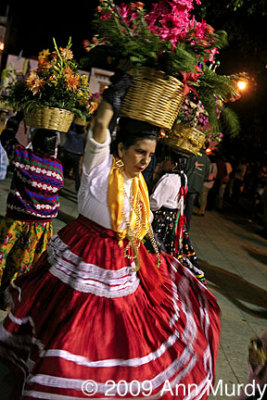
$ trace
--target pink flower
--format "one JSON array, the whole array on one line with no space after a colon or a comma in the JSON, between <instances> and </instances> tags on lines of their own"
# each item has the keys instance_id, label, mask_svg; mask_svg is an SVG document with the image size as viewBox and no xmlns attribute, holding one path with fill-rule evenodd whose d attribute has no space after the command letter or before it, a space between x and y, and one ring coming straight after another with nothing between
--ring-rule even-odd
<instances>
[{"instance_id":1,"label":"pink flower","mask_svg":"<svg viewBox=\"0 0 267 400\"><path fill-rule=\"evenodd\" d=\"M0 263L3 261L4 257L4 253L2 252L0 252Z\"/></svg>"},{"instance_id":2,"label":"pink flower","mask_svg":"<svg viewBox=\"0 0 267 400\"><path fill-rule=\"evenodd\" d=\"M208 61L213 62L216 55L216 54L220 53L219 52L217 48L212 48L214 49L208 50L206 51L210 54L209 57Z\"/></svg>"},{"instance_id":3,"label":"pink flower","mask_svg":"<svg viewBox=\"0 0 267 400\"><path fill-rule=\"evenodd\" d=\"M206 29L206 25L207 27L206 21L201 20L203 21L200 23L201 22L196 22L195 29L195 36L199 39L203 39L205 37Z\"/></svg>"},{"instance_id":4,"label":"pink flower","mask_svg":"<svg viewBox=\"0 0 267 400\"><path fill-rule=\"evenodd\" d=\"M123 19L127 19L127 18L129 14L129 9L127 5L122 4L122 6L121 4L118 8Z\"/></svg>"}]
</instances>

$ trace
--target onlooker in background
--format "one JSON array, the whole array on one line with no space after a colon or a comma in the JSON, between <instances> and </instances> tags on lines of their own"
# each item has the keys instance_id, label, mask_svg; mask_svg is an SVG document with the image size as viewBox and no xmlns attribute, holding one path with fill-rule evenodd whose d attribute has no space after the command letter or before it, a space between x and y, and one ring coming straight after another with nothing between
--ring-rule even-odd
<instances>
[{"instance_id":1,"label":"onlooker in background","mask_svg":"<svg viewBox=\"0 0 267 400\"><path fill-rule=\"evenodd\" d=\"M86 138L84 126L73 123L70 128L70 129L66 134L66 140L63 147L63 162L64 176L68 177L72 168L75 181L75 189L77 193L80 186L80 160L84 153Z\"/></svg>"},{"instance_id":2,"label":"onlooker in background","mask_svg":"<svg viewBox=\"0 0 267 400\"><path fill-rule=\"evenodd\" d=\"M194 215L203 216L205 215L205 213L208 201L208 196L209 192L212 188L214 185L218 170L217 165L213 156L210 156L210 162L211 160L210 166L208 180L205 180L203 184L202 191L199 200L199 211Z\"/></svg>"},{"instance_id":3,"label":"onlooker in background","mask_svg":"<svg viewBox=\"0 0 267 400\"><path fill-rule=\"evenodd\" d=\"M249 221L250 222L254 221L252 220L257 220L257 217L262 215L263 223L265 217L265 228L267 233L266 218L266 200L267 178L267 166L263 165L259 170L257 176L255 180L255 190L253 194L253 199L250 216Z\"/></svg>"},{"instance_id":4,"label":"onlooker in background","mask_svg":"<svg viewBox=\"0 0 267 400\"><path fill-rule=\"evenodd\" d=\"M267 239L267 184L264 189L262 197L263 207L263 227L262 236Z\"/></svg>"},{"instance_id":5,"label":"onlooker in background","mask_svg":"<svg viewBox=\"0 0 267 400\"><path fill-rule=\"evenodd\" d=\"M243 192L244 186L244 180L247 169L247 163L246 161L243 157L238 164L234 172L234 176L233 189L232 197L233 203L238 204L240 197L241 193Z\"/></svg>"},{"instance_id":6,"label":"onlooker in background","mask_svg":"<svg viewBox=\"0 0 267 400\"><path fill-rule=\"evenodd\" d=\"M4 295L4 291L15 278L21 274L30 270L32 265L46 249L49 241L53 234L52 219L57 216L59 207L58 192L63 186L63 176L62 165L55 157L58 138L56 132L44 129L37 129L33 135L32 144L33 151L18 143L16 136L17 129L14 124L12 129L7 123L7 127L0 136L1 142L6 151L13 166L13 174L10 191L7 200L7 208L6 215L0 222L0 308L4 309L6 305Z\"/></svg>"},{"instance_id":7,"label":"onlooker in background","mask_svg":"<svg viewBox=\"0 0 267 400\"><path fill-rule=\"evenodd\" d=\"M244 388L242 394L236 400L267 400L267 331L265 331L261 337L255 337L250 340L248 355L249 375L248 382L243 385Z\"/></svg>"},{"instance_id":8,"label":"onlooker in background","mask_svg":"<svg viewBox=\"0 0 267 400\"><path fill-rule=\"evenodd\" d=\"M192 155L188 158L185 170L188 180L188 192L186 198L185 212L187 228L189 231L191 219L193 211L193 207L197 196L201 196L200 195L202 191L203 181L208 180L210 164L210 160L206 153L204 147L200 151L200 155Z\"/></svg>"},{"instance_id":9,"label":"onlooker in background","mask_svg":"<svg viewBox=\"0 0 267 400\"><path fill-rule=\"evenodd\" d=\"M223 209L225 193L227 186L228 185L230 180L230 176L233 170L231 163L229 161L226 156L223 156L217 160L217 170L218 168L217 177L217 185L218 183L217 193L216 204L218 209L221 210Z\"/></svg>"}]
</instances>

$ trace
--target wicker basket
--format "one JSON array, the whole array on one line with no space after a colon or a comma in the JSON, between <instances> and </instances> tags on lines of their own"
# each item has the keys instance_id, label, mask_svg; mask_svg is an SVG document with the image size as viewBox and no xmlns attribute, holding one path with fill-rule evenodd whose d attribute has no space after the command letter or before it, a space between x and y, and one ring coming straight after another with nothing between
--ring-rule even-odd
<instances>
[{"instance_id":1,"label":"wicker basket","mask_svg":"<svg viewBox=\"0 0 267 400\"><path fill-rule=\"evenodd\" d=\"M37 128L41 128L60 131L61 132L67 132L69 129L74 117L73 113L65 109L49 107L43 108L37 108L30 112L25 112L25 121L26 125L30 125L32 127Z\"/></svg>"},{"instance_id":2,"label":"wicker basket","mask_svg":"<svg viewBox=\"0 0 267 400\"><path fill-rule=\"evenodd\" d=\"M165 141L166 144L174 149L179 151L183 151L187 153L192 153L196 155L200 154L199 151L204 145L206 139L206 135L195 127L191 127L187 125L183 124L176 124L171 131Z\"/></svg>"},{"instance_id":3,"label":"wicker basket","mask_svg":"<svg viewBox=\"0 0 267 400\"><path fill-rule=\"evenodd\" d=\"M86 126L86 120L84 120L81 118L76 117L73 122L78 125L82 126Z\"/></svg>"},{"instance_id":4,"label":"wicker basket","mask_svg":"<svg viewBox=\"0 0 267 400\"><path fill-rule=\"evenodd\" d=\"M121 116L127 117L147 122L162 128L171 129L176 118L179 110L184 100L183 89L183 84L177 79L173 77L166 77L166 73L145 67L141 67L133 77L131 85L122 103L121 110Z\"/></svg>"},{"instance_id":5,"label":"wicker basket","mask_svg":"<svg viewBox=\"0 0 267 400\"><path fill-rule=\"evenodd\" d=\"M5 101L0 100L0 110L7 112L9 111L13 111L13 108Z\"/></svg>"}]
</instances>

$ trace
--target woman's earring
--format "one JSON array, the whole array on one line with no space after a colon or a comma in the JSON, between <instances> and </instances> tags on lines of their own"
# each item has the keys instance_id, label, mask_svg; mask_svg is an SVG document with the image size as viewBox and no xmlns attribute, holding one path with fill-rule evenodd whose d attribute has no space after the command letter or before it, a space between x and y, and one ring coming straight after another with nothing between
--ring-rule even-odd
<instances>
[{"instance_id":1,"label":"woman's earring","mask_svg":"<svg viewBox=\"0 0 267 400\"><path fill-rule=\"evenodd\" d=\"M118 168L122 168L124 166L124 162L120 159L119 159L115 162L115 166Z\"/></svg>"}]
</instances>

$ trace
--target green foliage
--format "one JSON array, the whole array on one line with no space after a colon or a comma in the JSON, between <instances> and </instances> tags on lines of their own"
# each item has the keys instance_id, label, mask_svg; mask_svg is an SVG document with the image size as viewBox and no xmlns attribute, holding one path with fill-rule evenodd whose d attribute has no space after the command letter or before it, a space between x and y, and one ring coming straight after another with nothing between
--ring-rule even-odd
<instances>
[{"instance_id":1,"label":"green foliage","mask_svg":"<svg viewBox=\"0 0 267 400\"><path fill-rule=\"evenodd\" d=\"M239 119L237 115L231 108L227 107L223 107L221 111L220 118L219 123L220 121L221 131L225 134L233 138L233 137L237 137L240 132L240 124Z\"/></svg>"},{"instance_id":2,"label":"green foliage","mask_svg":"<svg viewBox=\"0 0 267 400\"><path fill-rule=\"evenodd\" d=\"M226 8L234 11L235 12L241 9L245 9L249 16L250 15L257 13L261 13L263 16L267 14L267 5L265 0L257 0L257 2L253 0L229 0L226 4Z\"/></svg>"},{"instance_id":3,"label":"green foliage","mask_svg":"<svg viewBox=\"0 0 267 400\"><path fill-rule=\"evenodd\" d=\"M205 66L203 68L203 74L196 83L199 98L208 114L209 121L215 131L219 132L223 129L221 128L216 109L216 102L219 101L223 104L226 101L239 99L240 95L237 89L236 83L239 79L243 78L247 79L247 74L243 73L230 75L229 76L216 74L216 73ZM228 115L228 120L224 118L224 128L227 125L228 132L232 135L236 135L237 127L236 119L233 112L227 113L225 105L222 109L225 113L225 116ZM233 117L232 124L231 121L231 117Z\"/></svg>"}]
</instances>

